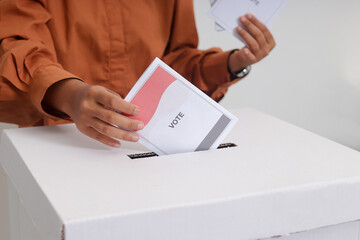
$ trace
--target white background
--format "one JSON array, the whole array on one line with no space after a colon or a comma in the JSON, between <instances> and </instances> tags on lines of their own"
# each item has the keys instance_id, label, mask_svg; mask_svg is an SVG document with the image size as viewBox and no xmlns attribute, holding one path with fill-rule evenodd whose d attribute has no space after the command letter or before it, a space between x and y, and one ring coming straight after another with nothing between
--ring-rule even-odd
<instances>
[{"instance_id":1,"label":"white background","mask_svg":"<svg viewBox=\"0 0 360 240\"><path fill-rule=\"evenodd\" d=\"M289 2L274 21L272 31L278 45L269 56L261 62L254 65L251 73L248 77L231 88L221 104L229 109L244 107L250 107L270 114L330 139L360 151L360 6L360 0L289 0ZM215 46L219 46L225 50L242 47L241 43L228 33L216 33L212 20L206 15L209 8L208 0L194 0L196 17L200 40L200 48L204 49ZM7 232L7 212L5 207L7 202L6 187L6 181L3 173L0 168L0 239L9 239ZM0 130L10 125L0 124Z\"/></svg>"},{"instance_id":2,"label":"white background","mask_svg":"<svg viewBox=\"0 0 360 240\"><path fill-rule=\"evenodd\" d=\"M231 88L221 104L227 108L251 107L267 113L350 147L360 150L360 7L360 0L316 0L290 0L274 21L272 29L277 45L271 54L261 62L254 65L251 74L241 82ZM225 50L235 48L241 48L242 44L226 32L218 33L214 31L213 22L206 14L209 8L208 0L195 0L196 17L200 39L200 48L219 46Z\"/></svg>"}]
</instances>

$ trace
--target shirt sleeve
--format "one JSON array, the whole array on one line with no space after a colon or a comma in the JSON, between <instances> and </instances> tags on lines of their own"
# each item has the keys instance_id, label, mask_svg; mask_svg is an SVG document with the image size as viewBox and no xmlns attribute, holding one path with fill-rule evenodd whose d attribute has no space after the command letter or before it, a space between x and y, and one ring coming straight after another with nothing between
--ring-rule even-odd
<instances>
[{"instance_id":1,"label":"shirt sleeve","mask_svg":"<svg viewBox=\"0 0 360 240\"><path fill-rule=\"evenodd\" d=\"M49 116L43 109L41 102L47 89L53 84L58 81L70 78L79 78L64 70L57 62L56 53L50 32L46 24L51 20L51 16L46 10L44 1L36 0L12 0L10 1L0 0L0 104L0 121L24 125L34 125L46 115Z\"/></svg>"},{"instance_id":2,"label":"shirt sleeve","mask_svg":"<svg viewBox=\"0 0 360 240\"><path fill-rule=\"evenodd\" d=\"M171 37L168 44L167 50L163 59L164 61L196 86L216 101L220 101L226 92L229 86L241 79L239 79L231 82L228 70L228 59L231 51L224 52L218 48L213 48L206 50L198 50L198 37L195 22L193 6L193 0L177 0L175 5Z\"/></svg>"}]
</instances>

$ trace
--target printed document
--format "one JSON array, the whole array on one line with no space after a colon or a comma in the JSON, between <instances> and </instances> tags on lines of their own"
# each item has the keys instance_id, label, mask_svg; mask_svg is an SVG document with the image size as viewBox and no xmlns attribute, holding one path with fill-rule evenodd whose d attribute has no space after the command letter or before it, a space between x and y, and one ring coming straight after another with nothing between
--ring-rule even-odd
<instances>
[{"instance_id":1,"label":"printed document","mask_svg":"<svg viewBox=\"0 0 360 240\"><path fill-rule=\"evenodd\" d=\"M222 28L233 34L237 38L244 42L241 38L237 33L235 29L240 23L239 18L247 13L251 13L270 29L273 20L281 9L287 2L289 0L209 0L212 7L209 12L209 16L216 22L216 29L220 31Z\"/></svg>"},{"instance_id":2,"label":"printed document","mask_svg":"<svg viewBox=\"0 0 360 240\"><path fill-rule=\"evenodd\" d=\"M140 120L144 122L145 128L137 132L140 136L140 142L158 155L162 155L205 150L217 148L237 122L237 118L232 114L197 88L175 71L164 63L160 59L156 58L143 74L126 97L125 100L140 106L140 114L128 117Z\"/></svg>"}]
</instances>

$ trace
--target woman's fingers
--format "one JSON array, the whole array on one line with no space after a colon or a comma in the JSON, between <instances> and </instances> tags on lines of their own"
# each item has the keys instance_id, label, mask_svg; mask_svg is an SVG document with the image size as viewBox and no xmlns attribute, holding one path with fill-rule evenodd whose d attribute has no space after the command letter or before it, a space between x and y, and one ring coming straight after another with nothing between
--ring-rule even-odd
<instances>
[{"instance_id":1,"label":"woman's fingers","mask_svg":"<svg viewBox=\"0 0 360 240\"><path fill-rule=\"evenodd\" d=\"M80 132L89 137L111 147L120 147L121 145L120 141L119 141L101 133L93 128L94 127L81 125L76 124L76 125Z\"/></svg>"},{"instance_id":2,"label":"woman's fingers","mask_svg":"<svg viewBox=\"0 0 360 240\"><path fill-rule=\"evenodd\" d=\"M253 36L247 31L242 27L240 26L238 26L236 30L237 32L244 41L251 51L255 53L256 52L260 50L260 46L259 44Z\"/></svg>"},{"instance_id":3,"label":"woman's fingers","mask_svg":"<svg viewBox=\"0 0 360 240\"><path fill-rule=\"evenodd\" d=\"M239 35L245 42L247 46L243 48L239 51L234 54L237 58L240 66L245 66L253 64L260 61L269 54L271 50L276 46L275 41L272 35L266 26L262 23L254 16L252 14L248 14L239 18L242 26L239 25L236 30ZM232 68L236 69L235 66ZM232 63L232 65L236 65Z\"/></svg>"},{"instance_id":4,"label":"woman's fingers","mask_svg":"<svg viewBox=\"0 0 360 240\"><path fill-rule=\"evenodd\" d=\"M117 94L101 86L87 86L86 89L82 89L77 102L73 104L77 106L73 112L72 117L76 125L80 131L88 136L97 140L107 145L114 147L120 147L120 142L116 139L135 142L139 140L139 135L133 131L135 131L143 129L144 125L141 121L133 119L120 113L125 113L129 115L135 115L139 113L139 107L124 100Z\"/></svg>"},{"instance_id":5,"label":"woman's fingers","mask_svg":"<svg viewBox=\"0 0 360 240\"><path fill-rule=\"evenodd\" d=\"M90 94L92 98L96 99L97 102L106 108L115 111L123 113L130 115L137 115L140 111L139 107L126 101L120 97L121 96L105 88L99 87L103 89L94 89L89 91L94 91L89 93Z\"/></svg>"},{"instance_id":6,"label":"woman's fingers","mask_svg":"<svg viewBox=\"0 0 360 240\"><path fill-rule=\"evenodd\" d=\"M94 112L94 117L95 117L111 125L113 125L118 126L122 128L136 131L144 128L144 125L142 121L132 119L128 117L118 113L111 110L106 109L100 105L97 110L98 111Z\"/></svg>"},{"instance_id":7,"label":"woman's fingers","mask_svg":"<svg viewBox=\"0 0 360 240\"><path fill-rule=\"evenodd\" d=\"M273 36L267 27L254 16L251 14L247 14L246 16L249 20L251 22L262 32L267 42L268 43L274 47L276 44Z\"/></svg>"},{"instance_id":8,"label":"woman's fingers","mask_svg":"<svg viewBox=\"0 0 360 240\"><path fill-rule=\"evenodd\" d=\"M100 142L113 147L120 147L120 143L117 139L129 141L139 141L139 135L133 131L142 129L144 125L141 121L129 118L129 115L137 115L140 110L138 106L127 102L116 93L102 86L90 85L76 79L67 79L54 84L47 92L44 98L44 103L69 115L75 123L78 129L84 134ZM128 116L120 114L120 112L128 115Z\"/></svg>"},{"instance_id":9,"label":"woman's fingers","mask_svg":"<svg viewBox=\"0 0 360 240\"><path fill-rule=\"evenodd\" d=\"M235 54L239 55L240 59L242 59L246 62L245 66L248 66L252 64L257 61L257 59L255 55L246 47L243 48L237 52Z\"/></svg>"},{"instance_id":10,"label":"woman's fingers","mask_svg":"<svg viewBox=\"0 0 360 240\"><path fill-rule=\"evenodd\" d=\"M117 127L109 124L97 118L95 118L90 122L89 126L96 130L107 137L118 139L122 140L135 142L139 140L139 136L137 133L133 132L123 129Z\"/></svg>"},{"instance_id":11,"label":"woman's fingers","mask_svg":"<svg viewBox=\"0 0 360 240\"><path fill-rule=\"evenodd\" d=\"M267 41L265 37L263 32L251 21L249 19L247 16L242 16L240 19L240 21L244 27L247 31L244 30L243 32L247 32L251 37L251 39L254 43L250 45L248 45L251 49L252 50L256 51L264 47L267 43ZM257 48L253 48L252 45L255 45L256 47Z\"/></svg>"}]
</instances>

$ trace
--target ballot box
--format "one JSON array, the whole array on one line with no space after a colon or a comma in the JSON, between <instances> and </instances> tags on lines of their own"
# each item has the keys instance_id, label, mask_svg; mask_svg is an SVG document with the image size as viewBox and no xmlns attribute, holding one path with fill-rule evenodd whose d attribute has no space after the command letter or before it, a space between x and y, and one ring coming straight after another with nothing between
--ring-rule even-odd
<instances>
[{"instance_id":1,"label":"ballot box","mask_svg":"<svg viewBox=\"0 0 360 240\"><path fill-rule=\"evenodd\" d=\"M9 201L11 228L11 240L205 240L238 240L263 239L300 240L359 240L360 198L360 153L275 118L251 109L240 109L232 111L240 120L225 141L229 147L214 150L162 156L147 155L148 150L136 143L124 143L121 149L112 149L82 135L73 124L55 126L5 130L2 135L0 152L1 163L9 178ZM135 159L129 158L134 154L140 154Z\"/></svg>"}]
</instances>

